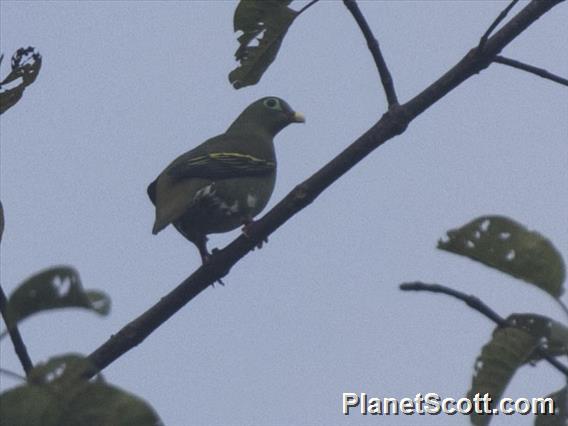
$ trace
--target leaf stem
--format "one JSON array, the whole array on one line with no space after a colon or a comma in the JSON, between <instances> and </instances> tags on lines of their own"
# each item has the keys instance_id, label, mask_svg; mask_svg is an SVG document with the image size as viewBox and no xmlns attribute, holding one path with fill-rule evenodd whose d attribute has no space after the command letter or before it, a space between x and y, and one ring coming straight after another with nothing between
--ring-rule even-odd
<instances>
[{"instance_id":1,"label":"leaf stem","mask_svg":"<svg viewBox=\"0 0 568 426\"><path fill-rule=\"evenodd\" d=\"M33 368L33 364L30 358L25 345L16 324L11 321L9 315L6 296L0 284L0 310L5 323L16 353L24 370L27 375Z\"/></svg>"},{"instance_id":2,"label":"leaf stem","mask_svg":"<svg viewBox=\"0 0 568 426\"><path fill-rule=\"evenodd\" d=\"M22 381L26 381L26 377L20 375L7 369L1 368L0 369L0 374L5 374L3 375L9 376L15 379Z\"/></svg>"}]
</instances>

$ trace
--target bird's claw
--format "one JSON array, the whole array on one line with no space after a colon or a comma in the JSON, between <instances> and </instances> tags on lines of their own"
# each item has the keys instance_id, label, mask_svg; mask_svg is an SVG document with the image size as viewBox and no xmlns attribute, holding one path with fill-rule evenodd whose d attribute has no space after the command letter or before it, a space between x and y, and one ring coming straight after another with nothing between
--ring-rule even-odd
<instances>
[{"instance_id":1,"label":"bird's claw","mask_svg":"<svg viewBox=\"0 0 568 426\"><path fill-rule=\"evenodd\" d=\"M225 284L222 280L223 279L219 279L211 284L213 288L215 288L215 284L218 283L222 286L223 286L224 288Z\"/></svg>"},{"instance_id":2,"label":"bird's claw","mask_svg":"<svg viewBox=\"0 0 568 426\"><path fill-rule=\"evenodd\" d=\"M202 255L202 264L204 265L208 264L211 260L211 257L216 254L219 250L218 248L214 248L213 250L212 248L211 254L207 253ZM222 280L221 278L211 284L214 288L215 287L215 283L219 283L221 286L225 286L225 284Z\"/></svg>"},{"instance_id":3,"label":"bird's claw","mask_svg":"<svg viewBox=\"0 0 568 426\"><path fill-rule=\"evenodd\" d=\"M242 233L248 238L251 239L254 237L255 231L254 227L256 226L256 222L252 220L244 221L244 225L242 229ZM265 237L264 239L259 242L258 243L255 247L259 249L261 249L264 243L268 243L268 237Z\"/></svg>"}]
</instances>

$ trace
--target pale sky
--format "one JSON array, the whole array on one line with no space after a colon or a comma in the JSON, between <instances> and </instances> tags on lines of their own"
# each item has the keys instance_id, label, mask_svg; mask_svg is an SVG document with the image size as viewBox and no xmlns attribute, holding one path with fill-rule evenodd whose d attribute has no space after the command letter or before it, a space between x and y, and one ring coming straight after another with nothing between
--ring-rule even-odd
<instances>
[{"instance_id":1,"label":"pale sky","mask_svg":"<svg viewBox=\"0 0 568 426\"><path fill-rule=\"evenodd\" d=\"M341 414L342 392L364 392L377 397L414 397L418 392L458 398L468 391L476 357L490 337L494 324L460 302L441 295L401 293L398 283L417 280L443 284L478 296L504 317L513 312L537 312L567 323L567 317L545 292L474 262L434 249L444 232L485 214L504 214L547 236L568 259L567 219L568 97L565 87L496 63L456 89L413 122L405 133L382 146L269 238L269 243L237 264L225 279L226 286L207 289L143 342L104 370L107 381L147 399L167 425L467 425L465 416L380 417ZM18 104L1 116L1 195L6 217L1 263L1 284L8 294L29 275L53 265L68 264L78 269L85 287L107 291L113 302L111 315L103 319L89 312L72 310L30 318L20 328L34 363L68 351L88 354L191 274L200 263L196 248L170 227L154 237L151 233L154 212L145 188L173 158L224 130L249 103L265 95L278 95L307 116L307 124L290 126L277 135L278 179L269 208L373 125L386 109L377 73L359 29L341 1L321 1L297 19L286 36L277 58L258 85L235 91L228 82L237 45L231 22L236 1L54 2L1 1L1 52L6 55L1 74L6 75L10 57L17 48L33 45L44 55L41 73ZM361 2L360 6L380 42L402 103L429 85L472 48L506 3L486 1ZM539 20L504 50L503 54L568 77L568 6L563 3ZM563 387L563 378L548 364L521 368L504 394L511 397L543 396ZM2 367L22 372L9 341L2 341ZM499 416L491 425L530 425L532 418ZM240 234L211 235L210 247L222 247ZM2 375L2 391L19 383Z\"/></svg>"}]
</instances>

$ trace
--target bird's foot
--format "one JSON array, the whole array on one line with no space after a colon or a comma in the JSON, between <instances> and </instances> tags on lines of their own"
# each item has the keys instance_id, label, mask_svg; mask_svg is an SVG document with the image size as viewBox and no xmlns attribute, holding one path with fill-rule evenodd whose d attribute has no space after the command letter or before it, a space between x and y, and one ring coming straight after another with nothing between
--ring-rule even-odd
<instances>
[{"instance_id":1,"label":"bird's foot","mask_svg":"<svg viewBox=\"0 0 568 426\"><path fill-rule=\"evenodd\" d=\"M243 224L242 232L246 237L250 239L254 238L254 234L256 233L255 229L258 223L251 219L248 220L244 221ZM264 239L259 242L256 246L256 248L261 249L264 243L268 243L268 237L265 237Z\"/></svg>"},{"instance_id":2,"label":"bird's foot","mask_svg":"<svg viewBox=\"0 0 568 426\"><path fill-rule=\"evenodd\" d=\"M210 263L212 257L215 253L219 251L217 248L213 249L211 254L207 249L206 244L207 240L208 240L206 236L204 236L195 244L197 245L202 262L202 265L206 265ZM225 285L222 279L215 281L223 286ZM211 285L215 288L215 282Z\"/></svg>"},{"instance_id":3,"label":"bird's foot","mask_svg":"<svg viewBox=\"0 0 568 426\"><path fill-rule=\"evenodd\" d=\"M211 256L216 254L220 250L217 248L213 248L212 251L211 255L209 255L208 261L210 261ZM216 281L217 282L212 283L212 286L215 287L215 283L219 283L221 286L225 286L225 284L222 280L221 278Z\"/></svg>"}]
</instances>

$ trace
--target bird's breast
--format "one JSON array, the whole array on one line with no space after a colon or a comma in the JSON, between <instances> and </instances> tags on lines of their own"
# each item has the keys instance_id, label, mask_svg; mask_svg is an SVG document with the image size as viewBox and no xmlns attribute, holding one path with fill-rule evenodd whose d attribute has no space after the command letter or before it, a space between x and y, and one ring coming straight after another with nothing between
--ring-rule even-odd
<instances>
[{"instance_id":1,"label":"bird's breast","mask_svg":"<svg viewBox=\"0 0 568 426\"><path fill-rule=\"evenodd\" d=\"M188 226L194 227L205 234L227 232L236 228L258 215L266 205L274 188L275 176L264 176L262 177L249 177L237 179L220 180L206 184L195 192L189 208L182 221Z\"/></svg>"}]
</instances>

